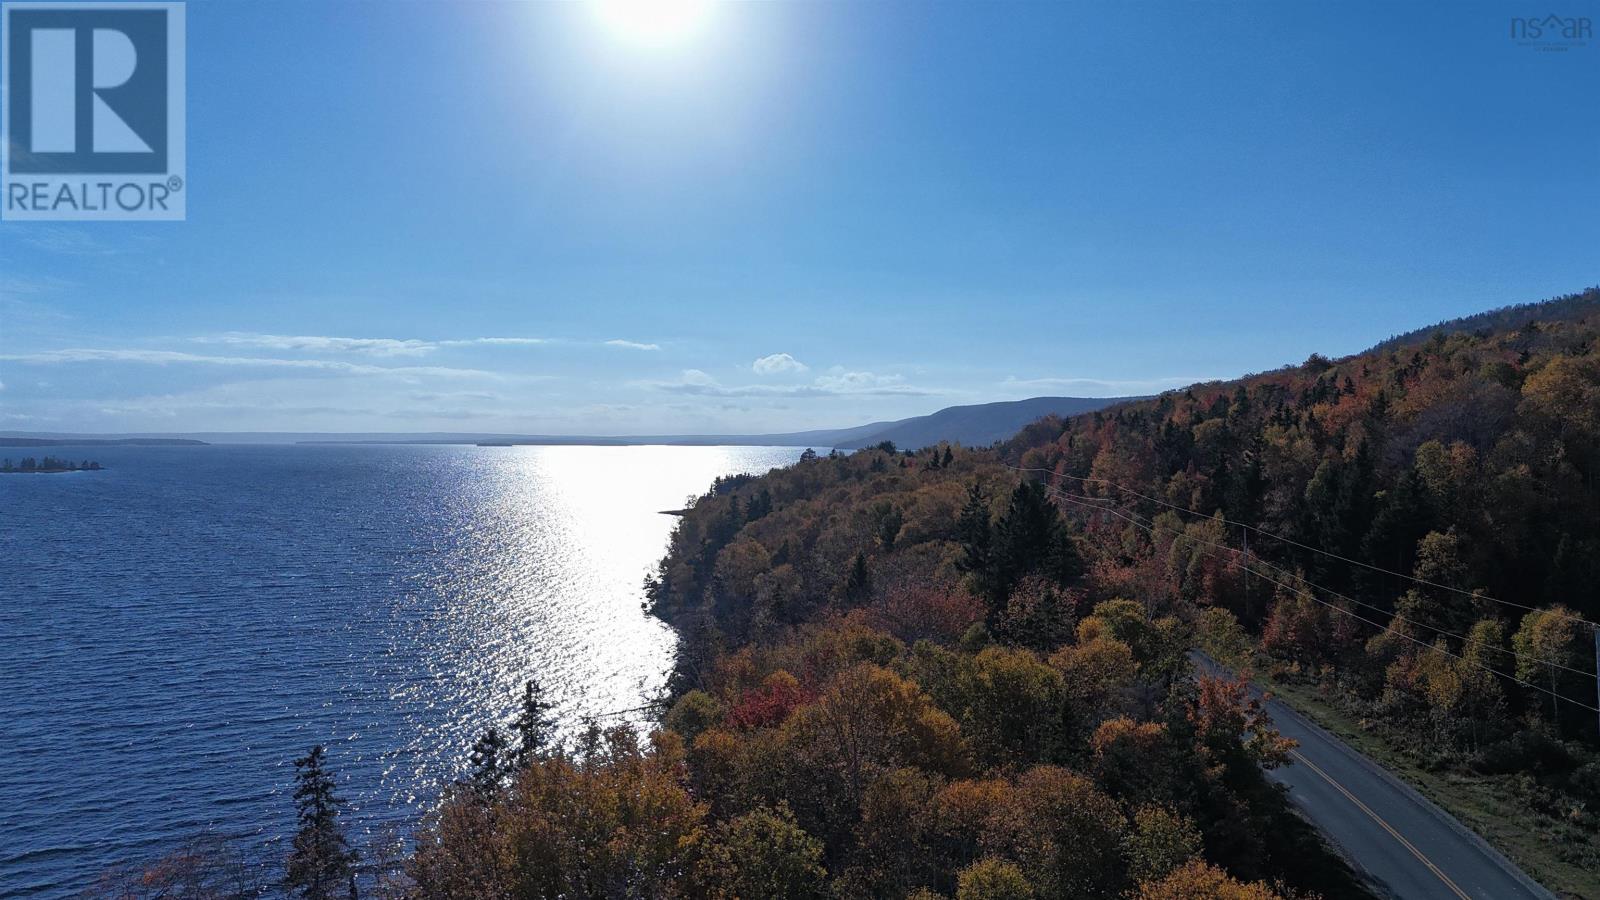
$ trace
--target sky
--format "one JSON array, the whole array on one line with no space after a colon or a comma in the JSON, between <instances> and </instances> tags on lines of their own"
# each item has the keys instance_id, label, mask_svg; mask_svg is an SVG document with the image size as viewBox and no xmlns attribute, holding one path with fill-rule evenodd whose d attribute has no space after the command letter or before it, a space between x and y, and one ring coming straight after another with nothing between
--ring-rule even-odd
<instances>
[{"instance_id":1,"label":"sky","mask_svg":"<svg viewBox=\"0 0 1600 900\"><path fill-rule=\"evenodd\" d=\"M1508 23L1526 4L825 2L712 4L650 30L630 10L584 4L453 2L196 2L187 9L187 222L0 223L0 431L443 431L548 434L747 433L844 426L920 414L945 406L1044 395L1133 395L1359 350L1394 333L1505 304L1547 298L1600 282L1600 42L1555 53L1517 44ZM1562 14L1600 17L1600 4L1561 1Z\"/></svg>"}]
</instances>

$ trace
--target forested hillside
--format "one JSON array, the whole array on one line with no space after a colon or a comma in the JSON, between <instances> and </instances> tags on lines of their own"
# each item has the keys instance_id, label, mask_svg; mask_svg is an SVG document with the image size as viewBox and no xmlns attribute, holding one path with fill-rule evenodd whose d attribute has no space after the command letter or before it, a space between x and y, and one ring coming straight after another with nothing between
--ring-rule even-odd
<instances>
[{"instance_id":1,"label":"forested hillside","mask_svg":"<svg viewBox=\"0 0 1600 900\"><path fill-rule=\"evenodd\" d=\"M910 456L882 446L846 456L810 457L764 477L722 480L683 519L652 595L657 609L685 634L673 703L647 751L625 730L593 731L582 747L525 766L487 791L465 790L447 805L409 868L421 896L955 897L966 898L1240 898L1365 896L1344 867L1289 810L1260 769L1283 763L1288 748L1238 682L1186 679L1193 626L1167 608L1090 596L1080 543L1041 485L1024 483L992 452L943 447Z\"/></svg>"},{"instance_id":2,"label":"forested hillside","mask_svg":"<svg viewBox=\"0 0 1600 900\"><path fill-rule=\"evenodd\" d=\"M1361 892L1261 775L1289 749L1238 683L1192 677L1191 646L1285 682L1308 683L1458 778L1505 778L1531 828L1578 874L1595 870L1600 785L1588 624L1600 615L1600 290L1516 315L1509 331L1451 330L1339 360L1321 358L1233 382L1206 384L1074 418L1041 420L995 450L939 446L911 454L885 445L719 482L683 516L650 592L653 609L682 635L670 711L647 751L626 732L592 733L586 751L556 755L447 805L411 867L424 896L461 896L462 885L593 895L928 897L1261 897ZM599 815L590 841L571 823Z\"/></svg>"}]
</instances>

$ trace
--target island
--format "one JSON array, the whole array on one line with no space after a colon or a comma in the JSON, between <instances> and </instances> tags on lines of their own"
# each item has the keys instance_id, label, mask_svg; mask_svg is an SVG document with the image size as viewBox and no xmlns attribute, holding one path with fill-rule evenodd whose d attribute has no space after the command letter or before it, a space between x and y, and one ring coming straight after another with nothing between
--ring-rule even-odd
<instances>
[{"instance_id":1,"label":"island","mask_svg":"<svg viewBox=\"0 0 1600 900\"><path fill-rule=\"evenodd\" d=\"M100 471L103 467L99 462L87 460L75 462L46 455L41 461L31 457L24 457L18 465L8 458L0 461L0 473L32 474L83 471Z\"/></svg>"}]
</instances>

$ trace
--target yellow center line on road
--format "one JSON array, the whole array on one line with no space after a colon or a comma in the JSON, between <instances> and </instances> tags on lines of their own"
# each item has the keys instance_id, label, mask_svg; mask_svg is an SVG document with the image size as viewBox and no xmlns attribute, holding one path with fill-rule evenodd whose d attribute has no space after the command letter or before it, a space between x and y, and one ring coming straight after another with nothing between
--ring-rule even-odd
<instances>
[{"instance_id":1,"label":"yellow center line on road","mask_svg":"<svg viewBox=\"0 0 1600 900\"><path fill-rule=\"evenodd\" d=\"M1426 856L1387 822L1342 785L1296 750L1289 750L1291 756L1317 774L1369 816L1400 843L1442 881L1446 887L1462 900L1472 900L1471 896L1466 893L1447 876Z\"/></svg>"}]
</instances>

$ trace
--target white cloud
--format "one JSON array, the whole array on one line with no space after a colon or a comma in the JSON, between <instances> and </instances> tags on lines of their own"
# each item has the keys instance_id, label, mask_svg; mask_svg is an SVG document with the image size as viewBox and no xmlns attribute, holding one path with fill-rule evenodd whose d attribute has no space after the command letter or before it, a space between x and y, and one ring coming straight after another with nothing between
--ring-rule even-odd
<instances>
[{"instance_id":1,"label":"white cloud","mask_svg":"<svg viewBox=\"0 0 1600 900\"><path fill-rule=\"evenodd\" d=\"M796 374L807 372L808 367L787 353L776 353L756 359L752 365L752 370L761 375Z\"/></svg>"},{"instance_id":2,"label":"white cloud","mask_svg":"<svg viewBox=\"0 0 1600 900\"><path fill-rule=\"evenodd\" d=\"M658 351L662 348L657 344L653 343L645 343L619 339L612 339L604 342L605 346L644 351Z\"/></svg>"}]
</instances>

